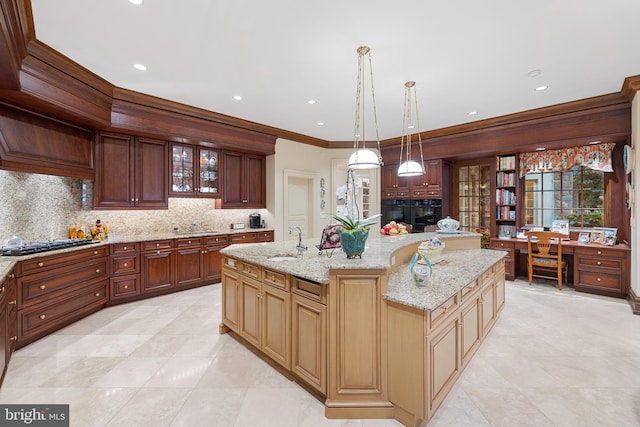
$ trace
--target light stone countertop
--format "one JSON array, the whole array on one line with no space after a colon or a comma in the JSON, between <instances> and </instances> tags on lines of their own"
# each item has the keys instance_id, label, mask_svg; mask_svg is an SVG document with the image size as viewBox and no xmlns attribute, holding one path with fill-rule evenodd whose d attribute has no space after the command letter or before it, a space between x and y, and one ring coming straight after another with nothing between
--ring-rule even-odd
<instances>
[{"instance_id":1,"label":"light stone countertop","mask_svg":"<svg viewBox=\"0 0 640 427\"><path fill-rule=\"evenodd\" d=\"M407 266L396 270L388 277L387 293L383 295L385 299L424 310L433 310L467 285L473 282L484 272L507 255L506 251L483 249L472 249L470 250L459 250L443 253L443 261L433 265L433 274L429 280L427 286L420 287L415 285L413 278Z\"/></svg>"},{"instance_id":2,"label":"light stone countertop","mask_svg":"<svg viewBox=\"0 0 640 427\"><path fill-rule=\"evenodd\" d=\"M365 250L361 259L347 259L345 253L338 247L329 258L326 250L320 256L315 246L320 242L316 239L307 239L302 241L309 249L299 258L296 249L297 240L272 243L236 244L222 249L221 253L236 258L321 284L329 284L330 269L388 269L392 267L392 256L395 251L405 246L416 245L428 238L437 237L445 243L451 239L465 238L479 236L475 233L446 234L434 233L417 233L393 236L381 236L372 229L366 243ZM275 261L269 261L269 258L282 256L295 257L295 260ZM405 263L409 260L397 260L401 263Z\"/></svg>"}]
</instances>

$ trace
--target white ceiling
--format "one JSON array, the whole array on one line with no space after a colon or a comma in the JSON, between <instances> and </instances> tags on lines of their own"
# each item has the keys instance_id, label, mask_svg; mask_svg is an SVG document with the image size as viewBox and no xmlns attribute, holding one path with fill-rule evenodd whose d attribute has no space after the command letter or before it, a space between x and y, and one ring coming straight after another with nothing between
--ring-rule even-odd
<instances>
[{"instance_id":1,"label":"white ceiling","mask_svg":"<svg viewBox=\"0 0 640 427\"><path fill-rule=\"evenodd\" d=\"M418 93L421 131L435 129L619 91L625 77L640 74L640 0L542 0L526 2L515 0L384 0L146 0L138 7L126 0L31 0L37 38L116 86L330 141L353 141L358 47L364 45L371 47L376 102L381 140L401 135L405 81L415 80ZM148 68L144 73L133 68L134 63L144 63ZM537 78L528 76L530 70L543 70ZM535 86L549 85L546 91L535 92ZM367 139L371 139L374 127L367 125ZM233 101L233 95L242 95L243 101ZM318 102L308 106L308 98Z\"/></svg>"}]
</instances>

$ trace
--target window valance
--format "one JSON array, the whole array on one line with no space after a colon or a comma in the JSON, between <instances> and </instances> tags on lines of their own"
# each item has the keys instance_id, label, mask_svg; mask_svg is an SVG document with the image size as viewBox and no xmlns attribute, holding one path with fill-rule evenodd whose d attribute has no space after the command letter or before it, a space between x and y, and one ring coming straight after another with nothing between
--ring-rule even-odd
<instances>
[{"instance_id":1,"label":"window valance","mask_svg":"<svg viewBox=\"0 0 640 427\"><path fill-rule=\"evenodd\" d=\"M583 166L588 168L605 172L613 172L612 163L612 152L616 143L602 143L577 147L532 152L519 154L519 171L520 177L530 173L535 173L555 171L568 171L577 166Z\"/></svg>"}]
</instances>

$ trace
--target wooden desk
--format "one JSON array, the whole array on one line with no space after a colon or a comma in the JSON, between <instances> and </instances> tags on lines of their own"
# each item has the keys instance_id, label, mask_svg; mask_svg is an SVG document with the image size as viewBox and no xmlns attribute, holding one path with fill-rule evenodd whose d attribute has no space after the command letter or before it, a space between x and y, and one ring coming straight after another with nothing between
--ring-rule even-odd
<instances>
[{"instance_id":1,"label":"wooden desk","mask_svg":"<svg viewBox=\"0 0 640 427\"><path fill-rule=\"evenodd\" d=\"M613 246L605 246L597 244L580 244L573 239L562 243L563 254L566 258L573 273L570 279L577 291L585 292L621 298L626 298L629 292L630 278L630 263L631 251L629 245L621 244ZM526 261L527 239L507 239L491 238L491 248L507 251L508 255L505 259L505 279L514 280L519 275L526 276Z\"/></svg>"}]
</instances>

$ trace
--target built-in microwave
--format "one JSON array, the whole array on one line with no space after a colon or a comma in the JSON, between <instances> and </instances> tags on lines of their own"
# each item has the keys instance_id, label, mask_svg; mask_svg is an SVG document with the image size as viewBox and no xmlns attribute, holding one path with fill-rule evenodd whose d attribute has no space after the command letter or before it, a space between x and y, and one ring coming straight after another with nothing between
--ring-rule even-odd
<instances>
[{"instance_id":1,"label":"built-in microwave","mask_svg":"<svg viewBox=\"0 0 640 427\"><path fill-rule=\"evenodd\" d=\"M413 232L420 232L424 231L425 227L436 225L439 220L442 219L442 199L429 199L427 200L411 200L410 213L410 221L413 227Z\"/></svg>"}]
</instances>

